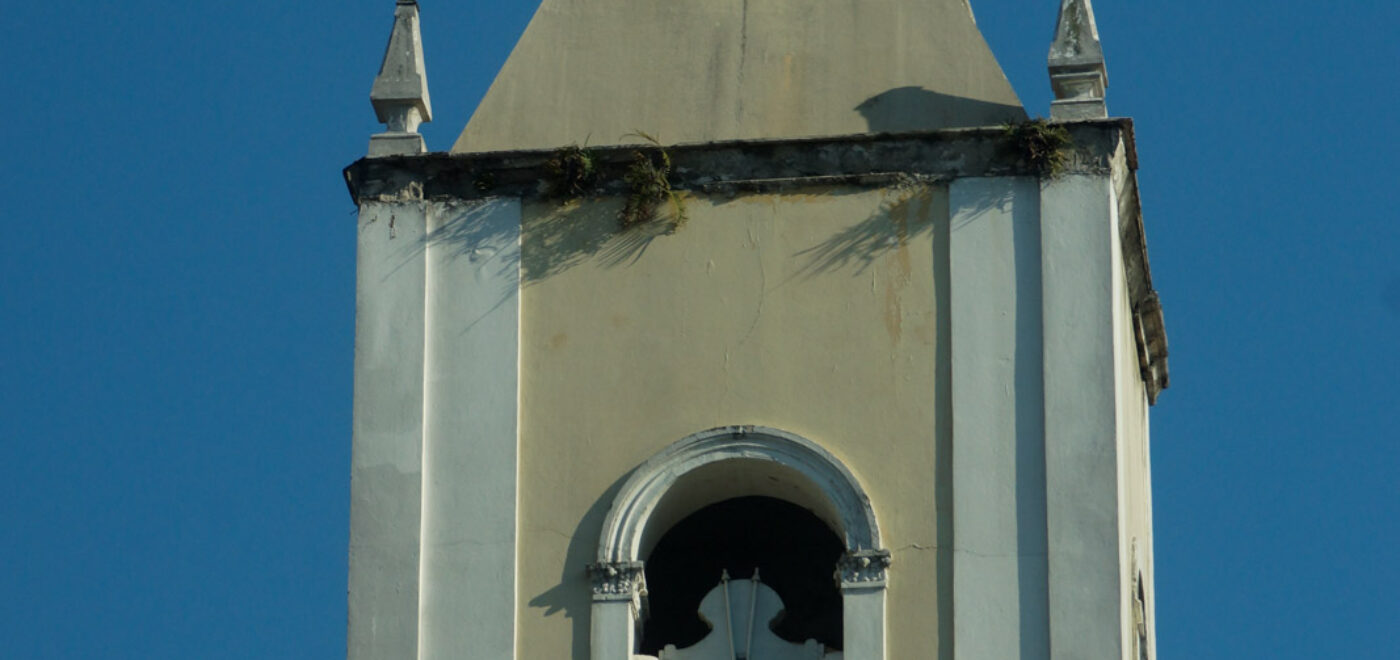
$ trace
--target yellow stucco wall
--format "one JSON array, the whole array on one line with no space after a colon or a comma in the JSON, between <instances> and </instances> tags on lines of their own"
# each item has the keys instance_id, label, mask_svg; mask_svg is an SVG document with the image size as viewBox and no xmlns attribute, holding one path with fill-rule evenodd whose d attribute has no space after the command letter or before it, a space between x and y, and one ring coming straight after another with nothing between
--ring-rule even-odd
<instances>
[{"instance_id":1,"label":"yellow stucco wall","mask_svg":"<svg viewBox=\"0 0 1400 660\"><path fill-rule=\"evenodd\" d=\"M526 207L522 262L519 505L518 654L527 658L587 658L590 591L584 567L594 560L600 527L617 489L633 468L671 443L698 431L730 424L764 425L800 434L830 450L850 468L871 496L886 547L894 552L888 596L888 651L891 658L951 657L951 646L938 646L951 628L951 555L941 550L951 535L950 419L947 260L948 202L943 188L912 187L871 190L828 188L789 193L688 199L689 222L674 234L644 229L617 232L618 200L532 203Z\"/></svg>"}]
</instances>

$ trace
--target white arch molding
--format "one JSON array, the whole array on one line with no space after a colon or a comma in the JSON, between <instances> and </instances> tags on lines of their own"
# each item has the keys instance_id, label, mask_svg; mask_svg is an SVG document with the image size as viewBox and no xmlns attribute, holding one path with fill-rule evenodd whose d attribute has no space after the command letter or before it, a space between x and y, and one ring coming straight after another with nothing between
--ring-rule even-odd
<instances>
[{"instance_id":1,"label":"white arch molding","mask_svg":"<svg viewBox=\"0 0 1400 660\"><path fill-rule=\"evenodd\" d=\"M631 660L636 652L637 630L646 589L642 560L654 539L690 512L723 499L756 494L778 497L811 509L841 537L847 550L836 567L843 599L843 660L885 660L885 593L891 555L880 546L879 528L870 500L852 473L833 455L812 441L784 431L756 426L729 426L704 431L680 440L639 466L621 487L604 522L595 564L589 566L593 586L591 660ZM710 476L734 477L718 490Z\"/></svg>"}]
</instances>

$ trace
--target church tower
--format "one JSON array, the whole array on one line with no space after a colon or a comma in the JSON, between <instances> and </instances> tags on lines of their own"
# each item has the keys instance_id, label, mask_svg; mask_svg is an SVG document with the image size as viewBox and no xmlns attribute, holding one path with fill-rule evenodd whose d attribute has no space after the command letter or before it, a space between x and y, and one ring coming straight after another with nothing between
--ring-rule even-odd
<instances>
[{"instance_id":1,"label":"church tower","mask_svg":"<svg viewBox=\"0 0 1400 660\"><path fill-rule=\"evenodd\" d=\"M388 50L370 97L385 130L344 174L359 211L348 645L350 660L547 659L1138 660L1155 657L1148 411L1167 382L1165 329L1147 263L1131 120L1109 117L1104 99L1108 79L1090 0L1063 0L1048 59L1055 99L1047 120L1030 120L978 30L966 0L545 0L450 152L429 152L416 128L432 117L416 1L398 0Z\"/></svg>"}]
</instances>

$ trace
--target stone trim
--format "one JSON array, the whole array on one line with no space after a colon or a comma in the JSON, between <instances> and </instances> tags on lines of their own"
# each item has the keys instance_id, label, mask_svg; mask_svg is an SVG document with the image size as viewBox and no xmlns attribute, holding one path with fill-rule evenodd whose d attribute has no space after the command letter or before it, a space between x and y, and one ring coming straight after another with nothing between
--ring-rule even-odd
<instances>
[{"instance_id":1,"label":"stone trim","mask_svg":"<svg viewBox=\"0 0 1400 660\"><path fill-rule=\"evenodd\" d=\"M891 553L887 550L864 550L847 553L838 562L835 577L842 589L884 587L887 580L888 570L892 563Z\"/></svg>"},{"instance_id":2,"label":"stone trim","mask_svg":"<svg viewBox=\"0 0 1400 660\"><path fill-rule=\"evenodd\" d=\"M1055 99L1051 102L1051 116L1054 120L1103 118L1108 116L1104 99L1108 81L1104 58L1090 0L1062 0L1055 36L1048 57L1050 80Z\"/></svg>"},{"instance_id":3,"label":"stone trim","mask_svg":"<svg viewBox=\"0 0 1400 660\"><path fill-rule=\"evenodd\" d=\"M1158 395L1170 385L1167 357L1167 341L1162 306L1157 292L1153 287L1136 172L1137 162L1133 133L1130 124L1118 152L1114 157L1113 183L1118 203L1120 247L1126 276L1129 296L1133 309L1141 372L1150 404L1155 405Z\"/></svg>"},{"instance_id":4,"label":"stone trim","mask_svg":"<svg viewBox=\"0 0 1400 660\"><path fill-rule=\"evenodd\" d=\"M643 561L626 561L624 562L601 562L588 565L588 573L591 580L593 599L598 601L631 600L635 602L647 594Z\"/></svg>"},{"instance_id":5,"label":"stone trim","mask_svg":"<svg viewBox=\"0 0 1400 660\"><path fill-rule=\"evenodd\" d=\"M868 497L853 475L834 456L811 441L780 430L753 426L728 426L697 433L674 444L637 468L621 488L604 523L597 556L599 564L638 561L645 526L664 495L682 476L697 468L720 461L735 459L770 461L795 470L823 491L833 505L843 528L839 531L849 552L879 549L880 543L878 526Z\"/></svg>"},{"instance_id":6,"label":"stone trim","mask_svg":"<svg viewBox=\"0 0 1400 660\"><path fill-rule=\"evenodd\" d=\"M636 633L646 611L644 566L639 556L643 533L661 501L683 476L707 465L726 460L769 461L796 472L818 489L832 504L842 530L837 530L848 549L835 570L842 589L846 646L844 657L862 660L884 660L885 624L884 600L891 554L880 547L879 531L868 496L852 474L836 457L806 438L775 429L755 426L727 426L700 432L679 441L636 468L619 491L603 525L596 562L589 566L593 597L590 647L592 660L615 660L635 651Z\"/></svg>"},{"instance_id":7,"label":"stone trim","mask_svg":"<svg viewBox=\"0 0 1400 660\"><path fill-rule=\"evenodd\" d=\"M378 120L386 126L387 131L371 136L368 157L423 154L426 150L425 143L418 131L420 124L432 121L432 109L427 84L421 35L419 8L414 0L399 0L395 10L395 22L379 73L374 81L370 96Z\"/></svg>"}]
</instances>

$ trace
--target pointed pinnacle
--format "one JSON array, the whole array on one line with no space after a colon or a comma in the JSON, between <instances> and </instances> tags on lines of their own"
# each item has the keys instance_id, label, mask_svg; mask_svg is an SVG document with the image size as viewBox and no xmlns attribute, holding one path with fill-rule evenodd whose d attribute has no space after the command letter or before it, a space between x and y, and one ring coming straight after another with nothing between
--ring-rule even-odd
<instances>
[{"instance_id":1,"label":"pointed pinnacle","mask_svg":"<svg viewBox=\"0 0 1400 660\"><path fill-rule=\"evenodd\" d=\"M418 3L414 0L397 0L394 25L379 73L374 82L370 96L379 121L389 125L390 131L414 133L420 122L429 122L432 118L431 103L427 84L421 36Z\"/></svg>"},{"instance_id":2,"label":"pointed pinnacle","mask_svg":"<svg viewBox=\"0 0 1400 660\"><path fill-rule=\"evenodd\" d=\"M1056 119L1087 119L1108 117L1104 100L1108 79L1091 0L1062 0L1054 38L1048 56L1049 73L1055 98L1051 105L1051 118Z\"/></svg>"},{"instance_id":3,"label":"pointed pinnacle","mask_svg":"<svg viewBox=\"0 0 1400 660\"><path fill-rule=\"evenodd\" d=\"M1051 66L1103 63L1103 56L1091 0L1062 0L1054 40L1049 51L1049 62Z\"/></svg>"}]
</instances>

